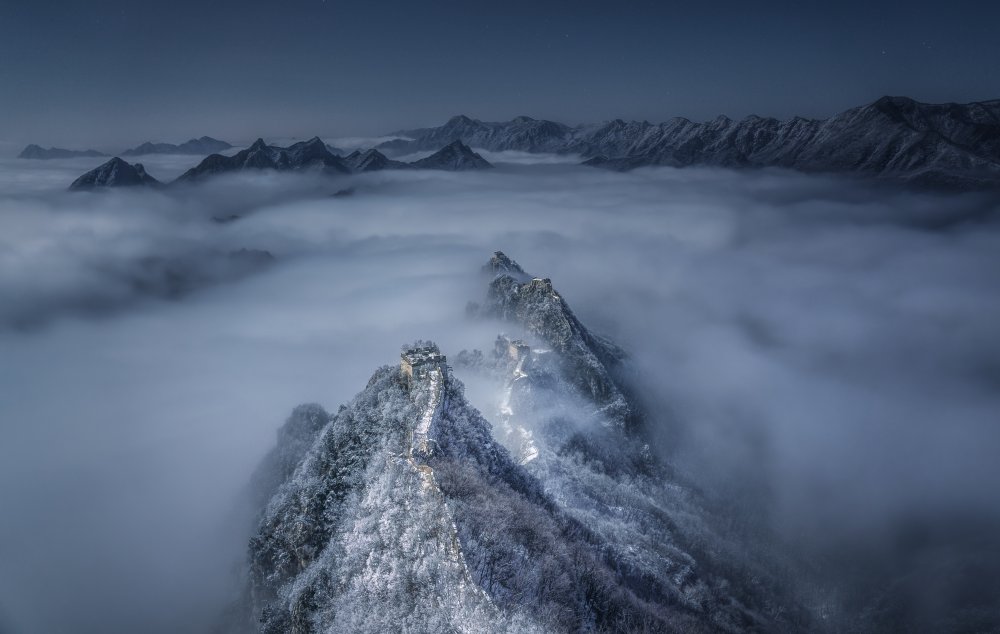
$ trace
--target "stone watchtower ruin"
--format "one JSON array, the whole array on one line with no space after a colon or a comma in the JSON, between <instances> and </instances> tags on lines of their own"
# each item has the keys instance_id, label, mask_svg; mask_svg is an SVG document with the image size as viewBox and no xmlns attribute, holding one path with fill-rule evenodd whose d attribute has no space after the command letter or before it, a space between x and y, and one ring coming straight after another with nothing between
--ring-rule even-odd
<instances>
[{"instance_id":1,"label":"stone watchtower ruin","mask_svg":"<svg viewBox=\"0 0 1000 634\"><path fill-rule=\"evenodd\" d=\"M446 358L435 344L411 347L402 351L400 364L401 376L405 386L409 389L415 380L419 380L430 370L442 368L446 363Z\"/></svg>"}]
</instances>

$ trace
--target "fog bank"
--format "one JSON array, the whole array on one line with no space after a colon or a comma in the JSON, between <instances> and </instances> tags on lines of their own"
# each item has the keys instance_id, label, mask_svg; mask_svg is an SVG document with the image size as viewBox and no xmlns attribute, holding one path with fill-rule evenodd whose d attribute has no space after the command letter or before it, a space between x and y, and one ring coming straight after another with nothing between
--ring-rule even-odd
<instances>
[{"instance_id":1,"label":"fog bank","mask_svg":"<svg viewBox=\"0 0 1000 634\"><path fill-rule=\"evenodd\" d=\"M655 414L660 453L715 500L772 527L806 558L864 544L878 549L906 527L959 516L976 525L1000 520L997 499L1000 393L1000 227L997 201L980 195L921 194L838 179L767 171L642 169L622 175L563 163L560 158L498 154L496 170L469 173L389 172L329 180L316 175L242 174L177 191L64 192L77 162L3 163L0 199L0 426L0 627L15 632L191 631L209 621L229 590L231 567L246 545L227 528L242 486L293 405L316 401L331 411L361 389L377 365L395 362L401 342L433 338L447 354L491 344L496 328L464 320L464 305L484 293L477 269L499 248L533 274L549 277L584 322L629 350ZM228 256L243 249L269 252L274 263L236 275L224 274ZM192 263L199 274L178 294L156 286ZM168 157L159 167L180 173L192 157ZM150 257L170 274L149 276Z\"/></svg>"}]
</instances>

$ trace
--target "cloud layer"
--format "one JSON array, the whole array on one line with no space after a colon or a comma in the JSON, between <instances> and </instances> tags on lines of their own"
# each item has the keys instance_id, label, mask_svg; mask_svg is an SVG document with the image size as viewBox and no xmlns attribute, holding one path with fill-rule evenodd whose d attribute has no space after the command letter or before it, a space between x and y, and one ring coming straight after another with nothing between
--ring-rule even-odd
<instances>
[{"instance_id":1,"label":"cloud layer","mask_svg":"<svg viewBox=\"0 0 1000 634\"><path fill-rule=\"evenodd\" d=\"M484 292L475 272L495 249L503 249L532 273L550 277L584 322L629 349L657 414L662 450L689 478L741 513L757 513L806 553L849 541L886 540L900 524L948 512L995 520L1000 399L1000 231L996 201L979 196L927 195L789 173L658 169L619 174L522 156L494 156L500 167L485 173L389 172L331 180L312 175L238 175L179 192L62 192L77 165L5 163L0 208L0 417L4 435L0 448L0 611L15 632L180 631L215 610L229 588L228 566L244 547L227 529L241 488L292 406L313 400L332 410L362 388L376 366L394 361L401 343L419 338L436 340L447 353L490 345L496 328L463 320L464 303ZM207 274L178 297L135 283L151 259L191 266ZM275 264L242 277L219 274L219 262L241 249L268 250ZM183 171L185 158L169 157L160 168Z\"/></svg>"}]
</instances>

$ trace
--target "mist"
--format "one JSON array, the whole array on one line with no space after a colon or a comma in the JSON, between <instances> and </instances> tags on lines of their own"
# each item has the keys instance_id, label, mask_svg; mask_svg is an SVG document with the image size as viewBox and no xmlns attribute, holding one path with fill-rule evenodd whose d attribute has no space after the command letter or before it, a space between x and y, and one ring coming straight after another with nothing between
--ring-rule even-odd
<instances>
[{"instance_id":1,"label":"mist","mask_svg":"<svg viewBox=\"0 0 1000 634\"><path fill-rule=\"evenodd\" d=\"M332 411L361 389L377 366L397 362L400 343L433 339L447 355L492 344L497 325L465 320L464 305L486 291L477 270L499 248L535 275L549 277L582 321L629 351L652 416L658 453L724 509L775 532L798 556L818 566L830 557L892 552L902 533L957 517L970 532L1000 522L994 483L1000 480L1000 335L1000 201L983 194L937 194L778 171L649 168L621 174L578 166L562 157L484 152L497 169L465 173L398 171L329 179L315 174L240 174L170 191L65 192L82 161L6 162L0 177L0 422L0 630L14 632L193 631L210 624L232 594L234 572L247 543L233 519L251 472L295 404L315 401ZM145 166L155 177L167 180L198 161L191 157L160 157ZM231 255L245 250L273 256L266 266L232 269ZM886 579L905 573L904 561L887 555L878 572ZM835 569L819 581L836 588L855 581ZM974 540L956 531L937 540L960 549ZM472 401L490 417L487 399L470 390Z\"/></svg>"}]
</instances>

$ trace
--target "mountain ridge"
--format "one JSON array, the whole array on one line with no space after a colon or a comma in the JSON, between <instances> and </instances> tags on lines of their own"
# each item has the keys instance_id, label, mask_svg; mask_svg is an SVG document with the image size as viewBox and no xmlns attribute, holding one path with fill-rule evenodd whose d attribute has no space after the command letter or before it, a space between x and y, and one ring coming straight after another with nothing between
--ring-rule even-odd
<instances>
[{"instance_id":1,"label":"mountain ridge","mask_svg":"<svg viewBox=\"0 0 1000 634\"><path fill-rule=\"evenodd\" d=\"M575 126L520 117L504 122L484 122L459 114L441 126L401 132L413 138L389 141L377 147L397 152L424 150L430 144L456 140L490 151L509 150L579 154L588 165L620 170L657 165L680 167L704 165L734 168L778 167L813 173L850 173L920 185L955 187L990 187L1000 185L1000 100L959 103L925 104L906 97L887 96L862 106L852 108L825 119L790 118L785 120L751 115L735 121L724 116L700 123L679 116L662 122L612 120Z\"/></svg>"},{"instance_id":2,"label":"mountain ridge","mask_svg":"<svg viewBox=\"0 0 1000 634\"><path fill-rule=\"evenodd\" d=\"M790 597L779 593L759 565L735 557L735 548L711 533L691 492L665 479L662 471L636 465L655 462L634 432L617 426L592 425L588 416L572 421L579 399L601 406L601 398L571 384L556 357L573 354L501 338L488 361L481 353L479 367L516 393L498 414L498 424L534 426L534 453L512 452L498 429L465 399L464 387L437 345L422 340L403 346L398 366L381 366L358 395L331 415L315 404L296 407L255 477L260 513L249 544L247 586L233 631L290 632L352 631L557 632L712 632L785 631L809 619ZM533 282L513 260L498 251L485 267L499 278L514 277L529 285ZM605 347L578 320L574 340L587 347ZM529 302L524 310L544 316L554 309ZM541 341L559 341L543 327L535 330ZM551 323L544 318L517 321L526 325ZM562 303L554 308L565 316L573 312ZM739 581L752 570L754 585ZM592 415L609 416L600 406Z\"/></svg>"}]
</instances>

